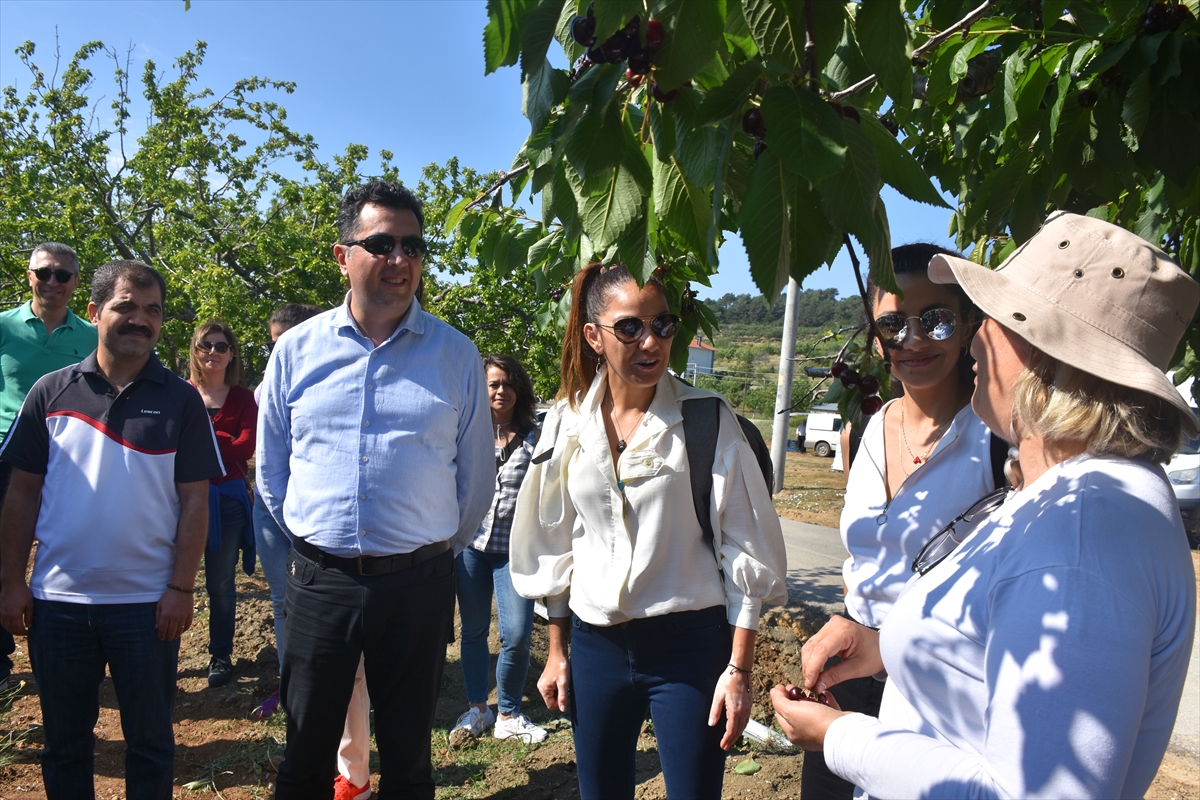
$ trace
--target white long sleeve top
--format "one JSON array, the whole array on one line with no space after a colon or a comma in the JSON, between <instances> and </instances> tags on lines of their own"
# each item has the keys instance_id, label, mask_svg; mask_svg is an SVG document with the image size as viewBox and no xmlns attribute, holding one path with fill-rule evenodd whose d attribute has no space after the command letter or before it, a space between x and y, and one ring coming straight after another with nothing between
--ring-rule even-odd
<instances>
[{"instance_id":1,"label":"white long sleeve top","mask_svg":"<svg viewBox=\"0 0 1200 800\"><path fill-rule=\"evenodd\" d=\"M880 626L911 576L912 561L931 537L957 515L996 487L991 464L991 434L969 405L960 410L924 464L905 480L889 503L887 493L884 424L885 411L896 401L890 401L883 412L873 416L865 427L859 450L850 471L840 523L841 538L849 555L843 566L847 610L856 621L876 629Z\"/></svg>"},{"instance_id":2,"label":"white long sleeve top","mask_svg":"<svg viewBox=\"0 0 1200 800\"><path fill-rule=\"evenodd\" d=\"M534 461L519 493L510 546L510 573L517 592L527 598L544 598L551 617L568 616L570 611L589 624L608 626L634 619L725 605L730 624L756 631L762 603L786 603L786 557L779 520L754 456L731 409L723 401L714 463L710 513L720 565L695 515L683 435L681 402L687 398L713 396L665 374L643 419L614 466L600 408L607 377L598 375L577 411L561 400L547 415ZM536 463L547 449L553 453L543 463Z\"/></svg>"},{"instance_id":3,"label":"white long sleeve top","mask_svg":"<svg viewBox=\"0 0 1200 800\"><path fill-rule=\"evenodd\" d=\"M825 759L832 769L876 798L1056 797L1141 797L1151 783L1168 744L1181 696L1192 645L1196 600L1195 578L1177 505L1161 467L1140 461L1084 455L1055 466L977 526L955 553L924 576L911 581L882 626L880 647L889 678L878 720L856 713L834 721L825 739Z\"/></svg>"}]
</instances>

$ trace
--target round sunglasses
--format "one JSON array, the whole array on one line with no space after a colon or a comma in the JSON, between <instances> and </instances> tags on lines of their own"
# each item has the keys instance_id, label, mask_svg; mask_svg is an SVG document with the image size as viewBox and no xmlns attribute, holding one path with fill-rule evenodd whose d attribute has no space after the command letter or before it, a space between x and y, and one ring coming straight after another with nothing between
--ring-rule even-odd
<instances>
[{"instance_id":1,"label":"round sunglasses","mask_svg":"<svg viewBox=\"0 0 1200 800\"><path fill-rule=\"evenodd\" d=\"M379 233L365 238L342 243L347 247L358 245L372 255L390 255L394 250L398 239L391 234ZM423 237L416 235L406 235L399 238L399 244L404 255L414 259L423 257L427 252L427 244Z\"/></svg>"},{"instance_id":2,"label":"round sunglasses","mask_svg":"<svg viewBox=\"0 0 1200 800\"><path fill-rule=\"evenodd\" d=\"M908 320L917 319L925 336L934 341L941 341L950 337L955 330L956 314L948 308L933 308L918 316L907 317L899 313L889 313L876 318L875 323L879 331L888 342L895 345L901 345L909 333Z\"/></svg>"},{"instance_id":3,"label":"round sunglasses","mask_svg":"<svg viewBox=\"0 0 1200 800\"><path fill-rule=\"evenodd\" d=\"M650 330L657 338L667 340L674 336L678 328L680 321L679 317L671 313L664 312L651 318L625 317L617 320L611 325L603 325L599 323L595 323L598 327L610 330L618 341L627 344L639 341L643 336L646 328L644 319L649 319Z\"/></svg>"},{"instance_id":4,"label":"round sunglasses","mask_svg":"<svg viewBox=\"0 0 1200 800\"><path fill-rule=\"evenodd\" d=\"M196 350L207 353L215 351L218 354L225 354L233 350L232 346L225 342L211 342L202 340L196 343Z\"/></svg>"},{"instance_id":5,"label":"round sunglasses","mask_svg":"<svg viewBox=\"0 0 1200 800\"><path fill-rule=\"evenodd\" d=\"M32 269L29 271L41 282L48 282L52 275L59 284L64 284L76 277L75 273L69 270L63 269L54 269L47 267Z\"/></svg>"}]
</instances>

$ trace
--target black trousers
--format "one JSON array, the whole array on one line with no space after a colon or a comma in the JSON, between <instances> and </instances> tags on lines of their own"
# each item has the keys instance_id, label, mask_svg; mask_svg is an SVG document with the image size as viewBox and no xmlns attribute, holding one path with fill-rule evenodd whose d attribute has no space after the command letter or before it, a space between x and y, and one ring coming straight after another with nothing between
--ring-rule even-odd
<instances>
[{"instance_id":1,"label":"black trousers","mask_svg":"<svg viewBox=\"0 0 1200 800\"><path fill-rule=\"evenodd\" d=\"M801 797L805 800L849 800L853 797L855 785L832 772L827 765L822 752L804 752L801 779ZM885 682L871 677L865 677L842 682L829 690L834 696L842 710L861 713L878 718Z\"/></svg>"},{"instance_id":2,"label":"black trousers","mask_svg":"<svg viewBox=\"0 0 1200 800\"><path fill-rule=\"evenodd\" d=\"M376 741L380 760L379 798L434 798L431 762L431 730L453 618L454 590L454 556L449 550L421 564L389 574L366 577L332 567L324 568L293 550L288 554L285 611L286 646L282 663L281 700L287 712L287 743L277 782L276 798L331 798L337 773L336 758L360 655L364 657L367 686L375 712Z\"/></svg>"},{"instance_id":3,"label":"black trousers","mask_svg":"<svg viewBox=\"0 0 1200 800\"><path fill-rule=\"evenodd\" d=\"M0 625L0 680L6 679L14 666L10 657L15 651L15 641L13 635ZM2 511L10 480L12 467L8 464L0 462L0 511Z\"/></svg>"}]
</instances>

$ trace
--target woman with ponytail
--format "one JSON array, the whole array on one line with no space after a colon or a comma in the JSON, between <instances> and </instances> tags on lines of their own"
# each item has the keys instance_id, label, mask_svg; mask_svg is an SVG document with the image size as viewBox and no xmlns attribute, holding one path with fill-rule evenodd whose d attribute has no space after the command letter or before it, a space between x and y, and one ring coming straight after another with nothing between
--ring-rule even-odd
<instances>
[{"instance_id":1,"label":"woman with ponytail","mask_svg":"<svg viewBox=\"0 0 1200 800\"><path fill-rule=\"evenodd\" d=\"M523 597L544 599L550 615L550 653L538 686L548 707L571 712L581 799L634 797L636 744L648 707L653 719L669 797L720 798L726 750L739 738L750 715L755 636L761 604L787 602L785 552L779 523L756 460L728 403L721 402L710 506L713 536L709 541L696 518L683 431L682 402L712 395L668 376L667 365L679 318L671 313L662 283L653 277L641 288L624 266L592 263L576 275L562 358L562 383L518 499L510 549L510 570L515 588Z\"/></svg>"}]
</instances>

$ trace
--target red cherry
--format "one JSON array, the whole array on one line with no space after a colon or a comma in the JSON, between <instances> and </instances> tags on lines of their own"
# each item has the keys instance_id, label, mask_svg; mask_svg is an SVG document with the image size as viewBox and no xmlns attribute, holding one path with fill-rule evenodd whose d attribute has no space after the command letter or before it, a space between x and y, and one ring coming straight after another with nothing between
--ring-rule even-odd
<instances>
[{"instance_id":1,"label":"red cherry","mask_svg":"<svg viewBox=\"0 0 1200 800\"><path fill-rule=\"evenodd\" d=\"M835 378L839 378L844 371L849 367L845 362L839 361L833 364L830 369L831 375Z\"/></svg>"},{"instance_id":2,"label":"red cherry","mask_svg":"<svg viewBox=\"0 0 1200 800\"><path fill-rule=\"evenodd\" d=\"M864 375L859 382L859 388L863 395L868 396L877 395L880 387L878 379L871 375Z\"/></svg>"},{"instance_id":3,"label":"red cherry","mask_svg":"<svg viewBox=\"0 0 1200 800\"><path fill-rule=\"evenodd\" d=\"M790 701L797 701L805 699L800 688L793 685L787 689L787 696Z\"/></svg>"},{"instance_id":4,"label":"red cherry","mask_svg":"<svg viewBox=\"0 0 1200 800\"><path fill-rule=\"evenodd\" d=\"M668 92L664 91L658 86L657 82L651 83L651 94L656 100L662 103L667 103L674 99L678 93L678 89L671 90Z\"/></svg>"},{"instance_id":5,"label":"red cherry","mask_svg":"<svg viewBox=\"0 0 1200 800\"><path fill-rule=\"evenodd\" d=\"M856 388L860 381L860 375L854 370L848 368L839 375L839 379L844 387L848 389Z\"/></svg>"},{"instance_id":6,"label":"red cherry","mask_svg":"<svg viewBox=\"0 0 1200 800\"><path fill-rule=\"evenodd\" d=\"M881 410L883 406L883 402L881 398L876 395L872 395L864 398L861 403L860 409L863 416L869 416L873 415Z\"/></svg>"},{"instance_id":7,"label":"red cherry","mask_svg":"<svg viewBox=\"0 0 1200 800\"><path fill-rule=\"evenodd\" d=\"M664 29L662 23L658 20L652 19L648 21L645 38L647 47L656 47L663 41L664 35Z\"/></svg>"}]
</instances>

